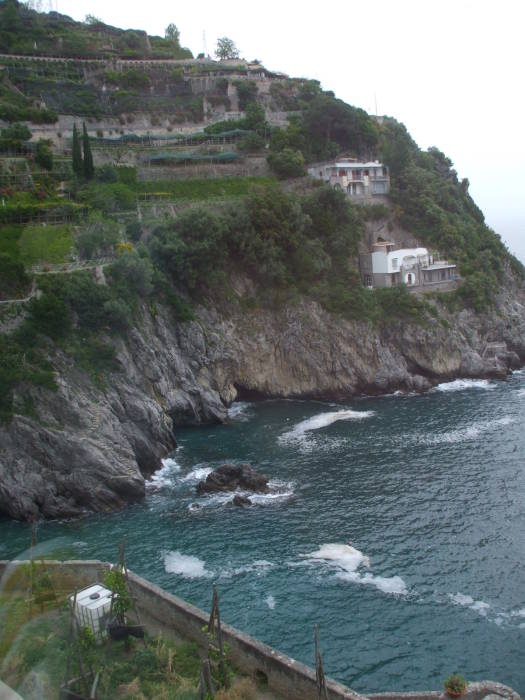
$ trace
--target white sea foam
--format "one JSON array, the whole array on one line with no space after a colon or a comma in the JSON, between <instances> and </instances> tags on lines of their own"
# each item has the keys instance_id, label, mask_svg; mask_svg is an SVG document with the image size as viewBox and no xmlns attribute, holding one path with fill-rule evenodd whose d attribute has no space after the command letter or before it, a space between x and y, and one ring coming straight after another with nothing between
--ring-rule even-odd
<instances>
[{"instance_id":1,"label":"white sea foam","mask_svg":"<svg viewBox=\"0 0 525 700\"><path fill-rule=\"evenodd\" d=\"M251 501L254 505L268 505L277 501L286 500L294 496L293 482L286 482L278 480L271 480L267 483L271 493L244 493Z\"/></svg>"},{"instance_id":2,"label":"white sea foam","mask_svg":"<svg viewBox=\"0 0 525 700\"><path fill-rule=\"evenodd\" d=\"M480 421L466 427L440 433L432 434L426 434L417 436L417 442L421 444L430 445L458 443L476 439L483 433L493 430L495 427L508 425L516 421L511 416L505 416L499 419L488 421Z\"/></svg>"},{"instance_id":3,"label":"white sea foam","mask_svg":"<svg viewBox=\"0 0 525 700\"><path fill-rule=\"evenodd\" d=\"M310 562L325 561L337 569L336 577L345 581L365 585L371 585L383 592L389 594L406 595L408 591L405 583L402 578L398 576L388 577L376 576L370 573L362 573L357 570L362 566L370 568L370 559L359 550L350 545L338 544L324 544L318 550L307 555Z\"/></svg>"},{"instance_id":4,"label":"white sea foam","mask_svg":"<svg viewBox=\"0 0 525 700\"><path fill-rule=\"evenodd\" d=\"M343 409L342 410L318 414L295 425L291 430L284 433L279 437L279 442L286 443L302 442L306 433L326 427L338 421L354 420L362 420L370 417L374 415L374 411L356 411Z\"/></svg>"},{"instance_id":5,"label":"white sea foam","mask_svg":"<svg viewBox=\"0 0 525 700\"><path fill-rule=\"evenodd\" d=\"M267 605L270 610L274 610L276 605L276 603L275 599L273 595L269 594L265 599L264 601Z\"/></svg>"},{"instance_id":6,"label":"white sea foam","mask_svg":"<svg viewBox=\"0 0 525 700\"><path fill-rule=\"evenodd\" d=\"M339 567L349 572L355 572L360 565L370 566L370 560L359 550L350 545L342 544L332 543L322 545L318 550L306 556L311 560L320 560L332 562Z\"/></svg>"},{"instance_id":7,"label":"white sea foam","mask_svg":"<svg viewBox=\"0 0 525 700\"><path fill-rule=\"evenodd\" d=\"M338 578L352 582L367 585L372 585L382 592L388 594L405 595L409 592L403 579L399 576L387 577L375 576L368 573L361 575L356 572L341 572L337 574Z\"/></svg>"},{"instance_id":8,"label":"white sea foam","mask_svg":"<svg viewBox=\"0 0 525 700\"><path fill-rule=\"evenodd\" d=\"M173 484L173 476L182 469L175 459L171 458L162 459L162 467L153 474L149 482L146 482L147 487L152 490L156 490L172 486Z\"/></svg>"},{"instance_id":9,"label":"white sea foam","mask_svg":"<svg viewBox=\"0 0 525 700\"><path fill-rule=\"evenodd\" d=\"M461 606L469 608L483 616L486 617L489 610L491 606L483 601L476 600L469 595L462 594L458 592L459 593L453 594L449 594L449 597L452 601L454 603Z\"/></svg>"},{"instance_id":10,"label":"white sea foam","mask_svg":"<svg viewBox=\"0 0 525 700\"><path fill-rule=\"evenodd\" d=\"M232 404L228 410L228 417L233 421L245 422L249 420L252 416L250 409L253 405L252 403L239 401Z\"/></svg>"},{"instance_id":11,"label":"white sea foam","mask_svg":"<svg viewBox=\"0 0 525 700\"><path fill-rule=\"evenodd\" d=\"M236 568L231 571L232 576L233 575L254 574L258 576L264 576L268 571L274 567L274 563L266 560L256 560L256 561Z\"/></svg>"},{"instance_id":12,"label":"white sea foam","mask_svg":"<svg viewBox=\"0 0 525 700\"><path fill-rule=\"evenodd\" d=\"M492 390L496 388L495 384L483 379L458 379L453 381L439 384L435 387L435 390L443 392L451 392L460 391L468 389L477 389Z\"/></svg>"},{"instance_id":13,"label":"white sea foam","mask_svg":"<svg viewBox=\"0 0 525 700\"><path fill-rule=\"evenodd\" d=\"M521 397L525 397L525 389L520 389L517 393L518 396Z\"/></svg>"},{"instance_id":14,"label":"white sea foam","mask_svg":"<svg viewBox=\"0 0 525 700\"><path fill-rule=\"evenodd\" d=\"M190 472L180 479L184 482L197 482L203 480L213 471L213 467L200 467L198 466Z\"/></svg>"},{"instance_id":15,"label":"white sea foam","mask_svg":"<svg viewBox=\"0 0 525 700\"><path fill-rule=\"evenodd\" d=\"M185 555L178 551L172 551L164 554L164 564L166 572L175 574L187 579L193 579L207 577L213 575L205 567L205 562L197 557L190 555Z\"/></svg>"}]
</instances>

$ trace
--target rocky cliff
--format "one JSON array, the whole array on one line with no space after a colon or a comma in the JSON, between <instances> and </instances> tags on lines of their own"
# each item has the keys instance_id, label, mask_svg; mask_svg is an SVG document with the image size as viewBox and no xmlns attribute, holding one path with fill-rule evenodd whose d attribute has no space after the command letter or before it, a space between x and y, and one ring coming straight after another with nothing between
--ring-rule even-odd
<instances>
[{"instance_id":1,"label":"rocky cliff","mask_svg":"<svg viewBox=\"0 0 525 700\"><path fill-rule=\"evenodd\" d=\"M118 342L117 353L120 370L107 377L103 387L97 387L59 352L54 360L58 390L31 389L38 417L15 415L9 426L0 428L0 513L17 519L72 517L86 512L115 510L144 496L146 480L175 445L173 426L227 420L227 406L238 397L305 397L345 400L358 394L375 394L395 391L424 391L436 383L459 377L501 377L525 361L525 289L510 281L502 288L492 313L481 316L465 310L453 316L442 309L440 317L424 325L394 323L379 328L365 322L352 322L330 314L309 300L274 311L260 309L247 312L200 308L193 322L174 324L167 310L160 308L154 316L144 307L139 326Z\"/></svg>"}]
</instances>

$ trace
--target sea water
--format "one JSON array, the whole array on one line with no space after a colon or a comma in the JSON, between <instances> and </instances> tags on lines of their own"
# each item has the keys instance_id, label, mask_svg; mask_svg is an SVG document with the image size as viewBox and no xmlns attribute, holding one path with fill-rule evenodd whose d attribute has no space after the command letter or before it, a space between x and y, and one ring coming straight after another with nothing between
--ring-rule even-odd
<instances>
[{"instance_id":1,"label":"sea water","mask_svg":"<svg viewBox=\"0 0 525 700\"><path fill-rule=\"evenodd\" d=\"M490 679L506 683L525 694L525 374L517 373L505 381L460 380L441 385L427 394L350 400L345 405L307 401L270 401L233 404L228 425L176 430L177 448L150 482L145 502L115 514L92 516L79 521L42 523L38 529L39 549L60 557L116 559L118 542L126 534L128 566L139 574L199 606L209 610L213 582L217 583L223 619L308 665L313 663L313 625L317 624L326 673L359 691L437 689L448 674L457 670L471 680ZM245 508L230 506L231 494L197 496L195 486L214 468L226 462L248 462L270 478L272 493L252 496L253 505ZM0 559L26 555L30 537L28 525L0 521Z\"/></svg>"}]
</instances>

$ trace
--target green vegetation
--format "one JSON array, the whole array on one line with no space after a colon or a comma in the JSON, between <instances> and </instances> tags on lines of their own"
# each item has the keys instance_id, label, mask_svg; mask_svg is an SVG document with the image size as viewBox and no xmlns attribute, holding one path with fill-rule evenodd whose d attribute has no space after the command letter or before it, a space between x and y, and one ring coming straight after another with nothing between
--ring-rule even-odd
<instances>
[{"instance_id":1,"label":"green vegetation","mask_svg":"<svg viewBox=\"0 0 525 700\"><path fill-rule=\"evenodd\" d=\"M453 697L457 697L463 694L467 687L467 682L461 675L457 674L450 674L444 682L444 687L446 691L449 695Z\"/></svg>"},{"instance_id":2,"label":"green vegetation","mask_svg":"<svg viewBox=\"0 0 525 700\"><path fill-rule=\"evenodd\" d=\"M51 123L55 123L59 116L52 110L33 107L30 99L16 91L8 84L0 82L0 118L8 122L30 121L36 124ZM0 68L0 80L2 76L2 72Z\"/></svg>"},{"instance_id":3,"label":"green vegetation","mask_svg":"<svg viewBox=\"0 0 525 700\"><path fill-rule=\"evenodd\" d=\"M5 581L0 597L2 616L2 636L0 642L0 675L5 682L25 697L33 697L35 685L41 697L54 698L59 696L59 690L67 675L73 689L83 696L86 690L81 681L75 683L73 679L86 677L89 689L95 673L100 672L96 696L101 700L138 700L197 700L201 695L198 688L202 661L197 644L172 640L169 636L150 637L146 628L145 640L107 641L99 645L91 627L80 627L71 639L68 599L72 592L85 586L86 582L78 579L71 571L48 566L44 560L18 566ZM249 678L236 675L227 662L229 689L221 689L214 694L215 700L255 700L258 696L256 684ZM110 571L104 581L126 598L127 593L121 572ZM113 611L119 610L119 597L115 597ZM216 664L212 663L212 674L216 674Z\"/></svg>"},{"instance_id":4,"label":"green vegetation","mask_svg":"<svg viewBox=\"0 0 525 700\"><path fill-rule=\"evenodd\" d=\"M94 167L90 144L87 129L84 121L83 123L83 136L82 140L83 150L83 173L86 180L91 180L94 176Z\"/></svg>"},{"instance_id":5,"label":"green vegetation","mask_svg":"<svg viewBox=\"0 0 525 700\"><path fill-rule=\"evenodd\" d=\"M72 168L74 173L78 176L82 175L83 173L82 151L76 123L75 122L73 126L72 147Z\"/></svg>"},{"instance_id":6,"label":"green vegetation","mask_svg":"<svg viewBox=\"0 0 525 700\"><path fill-rule=\"evenodd\" d=\"M31 131L24 125L16 123L0 131L0 152L6 152L11 150L16 151L25 151L28 142L32 136Z\"/></svg>"},{"instance_id":7,"label":"green vegetation","mask_svg":"<svg viewBox=\"0 0 525 700\"><path fill-rule=\"evenodd\" d=\"M392 179L391 198L397 206L396 215L402 225L430 247L442 253L458 264L465 281L455 294L447 296L442 300L452 307L470 306L480 313L490 305L501 282L505 264L509 264L515 272L525 279L525 269L508 251L497 235L485 225L483 215L468 193L468 180L460 182L450 160L436 148L431 148L426 152L422 152L408 134L404 126L389 118L384 124L381 133L381 147L382 157L391 170Z\"/></svg>"},{"instance_id":8,"label":"green vegetation","mask_svg":"<svg viewBox=\"0 0 525 700\"><path fill-rule=\"evenodd\" d=\"M86 22L76 22L67 16L56 13L40 14L17 0L5 0L0 5L0 52L16 54L32 54L84 58L108 58L117 56L125 58L192 58L190 50L181 47L177 36L157 37L148 37L144 31L124 30L107 25L91 16L86 17Z\"/></svg>"},{"instance_id":9,"label":"green vegetation","mask_svg":"<svg viewBox=\"0 0 525 700\"><path fill-rule=\"evenodd\" d=\"M304 158L300 150L296 150L286 147L279 151L268 156L268 164L280 179L284 179L302 176L306 174L306 171Z\"/></svg>"},{"instance_id":10,"label":"green vegetation","mask_svg":"<svg viewBox=\"0 0 525 700\"><path fill-rule=\"evenodd\" d=\"M226 37L222 37L217 40L217 43L215 53L216 57L220 60L228 60L235 59L239 57L239 52L234 42L230 38Z\"/></svg>"},{"instance_id":11,"label":"green vegetation","mask_svg":"<svg viewBox=\"0 0 525 700\"><path fill-rule=\"evenodd\" d=\"M25 265L29 267L38 263L61 263L66 262L70 258L73 245L72 226L66 225L54 226L50 225L45 227L39 226L28 226L24 228L18 241L20 252L20 256Z\"/></svg>"}]
</instances>

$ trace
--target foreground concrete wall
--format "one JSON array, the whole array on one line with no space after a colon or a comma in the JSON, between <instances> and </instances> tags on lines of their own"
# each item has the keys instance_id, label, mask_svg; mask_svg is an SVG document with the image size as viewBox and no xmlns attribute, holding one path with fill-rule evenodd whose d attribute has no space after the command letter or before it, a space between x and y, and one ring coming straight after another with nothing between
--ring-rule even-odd
<instances>
[{"instance_id":1,"label":"foreground concrete wall","mask_svg":"<svg viewBox=\"0 0 525 700\"><path fill-rule=\"evenodd\" d=\"M242 672L250 675L265 674L269 688L288 700L316 700L317 695L315 671L229 625L222 623L223 639L228 644L233 664ZM175 634L182 639L195 642L204 651L206 647L206 637L201 629L208 623L209 614L171 594L130 571L129 573L131 592L137 604L144 622L159 631ZM79 588L94 582L102 582L106 571L110 568L110 564L98 561L49 561L45 564L57 574L75 575L75 585ZM509 687L496 683L485 681L478 683L471 683L463 697L467 700L482 700L491 696L490 700L520 700L520 696ZM415 692L411 693L384 693L368 695L371 700L450 700L445 694L438 692ZM365 700L363 696L332 680L327 680L328 700ZM10 576L18 566L26 562L16 562L0 561L0 591L4 587Z\"/></svg>"}]
</instances>

